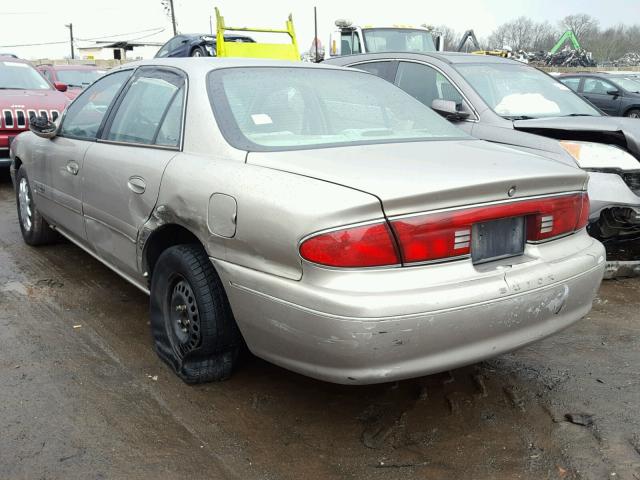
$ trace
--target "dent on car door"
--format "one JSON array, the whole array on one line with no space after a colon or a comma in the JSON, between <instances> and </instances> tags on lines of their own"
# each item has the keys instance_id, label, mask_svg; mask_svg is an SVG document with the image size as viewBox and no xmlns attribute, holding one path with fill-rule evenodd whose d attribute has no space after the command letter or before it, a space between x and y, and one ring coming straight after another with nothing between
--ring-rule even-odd
<instances>
[{"instance_id":1,"label":"dent on car door","mask_svg":"<svg viewBox=\"0 0 640 480\"><path fill-rule=\"evenodd\" d=\"M83 182L83 205L88 242L98 255L123 273L137 280L141 280L137 267L136 246L138 233L141 227L150 216L157 200L161 179L166 166L177 153L180 147L182 120L186 90L186 80L180 72L164 68L144 67L138 69L111 111L100 139L86 155Z\"/></svg>"},{"instance_id":2,"label":"dent on car door","mask_svg":"<svg viewBox=\"0 0 640 480\"><path fill-rule=\"evenodd\" d=\"M124 70L105 76L86 89L81 96L69 106L62 121L59 133L51 142L45 153L45 161L51 173L51 184L45 187L46 193L53 205L52 211L44 213L62 232L80 242L86 238L82 214L82 194L81 185L82 171L86 152L94 143L101 125L112 101L131 74L132 70Z\"/></svg>"}]
</instances>

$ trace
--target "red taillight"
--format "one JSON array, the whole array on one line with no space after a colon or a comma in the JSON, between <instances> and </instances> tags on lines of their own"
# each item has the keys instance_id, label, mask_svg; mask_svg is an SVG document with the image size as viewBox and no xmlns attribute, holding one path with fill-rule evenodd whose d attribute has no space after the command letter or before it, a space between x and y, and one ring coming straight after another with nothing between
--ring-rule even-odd
<instances>
[{"instance_id":1,"label":"red taillight","mask_svg":"<svg viewBox=\"0 0 640 480\"><path fill-rule=\"evenodd\" d=\"M537 213L528 218L527 229L527 240L532 241L541 241L576 231L586 225L586 221L583 217L583 212L586 212L586 220L588 220L589 204L588 194L581 194L547 198L540 202Z\"/></svg>"},{"instance_id":2,"label":"red taillight","mask_svg":"<svg viewBox=\"0 0 640 480\"><path fill-rule=\"evenodd\" d=\"M319 234L304 241L300 247L300 253L303 258L311 262L334 267L368 267L400 264L395 243L386 221L374 224L347 228Z\"/></svg>"},{"instance_id":3,"label":"red taillight","mask_svg":"<svg viewBox=\"0 0 640 480\"><path fill-rule=\"evenodd\" d=\"M305 260L324 265L338 267L366 267L416 263L470 255L472 230L473 224L510 217L526 217L527 227L527 241L538 242L571 233L587 225L589 213L589 201L587 193L580 193L445 211L393 219L389 222L395 234L394 238L386 222L348 228L319 234L304 241L300 248L300 254Z\"/></svg>"},{"instance_id":4,"label":"red taillight","mask_svg":"<svg viewBox=\"0 0 640 480\"><path fill-rule=\"evenodd\" d=\"M541 241L572 232L585 226L586 222L582 212L588 220L589 201L586 193L528 200L448 211L437 213L431 213L392 220L391 224L399 243L402 257L404 263L411 263L437 260L470 254L471 236L473 224L503 218L522 216L527 217L527 241Z\"/></svg>"}]
</instances>

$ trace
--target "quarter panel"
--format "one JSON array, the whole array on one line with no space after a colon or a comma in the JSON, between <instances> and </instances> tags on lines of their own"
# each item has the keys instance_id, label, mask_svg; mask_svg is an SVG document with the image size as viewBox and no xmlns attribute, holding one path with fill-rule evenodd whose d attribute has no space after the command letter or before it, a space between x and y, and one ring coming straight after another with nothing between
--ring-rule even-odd
<instances>
[{"instance_id":1,"label":"quarter panel","mask_svg":"<svg viewBox=\"0 0 640 480\"><path fill-rule=\"evenodd\" d=\"M256 270L292 279L300 279L303 274L297 244L303 237L320 230L363 221L383 218L381 206L374 196L330 183L302 176L243 163L224 157L179 154L167 167L163 180L157 206L141 237L145 240L154 229L168 223L178 223L193 232L202 242L211 257L222 259ZM227 238L210 232L208 222L208 209L210 198L217 193L234 197L237 203L237 220L235 237ZM139 255L144 247L144 242L139 242Z\"/></svg>"}]
</instances>

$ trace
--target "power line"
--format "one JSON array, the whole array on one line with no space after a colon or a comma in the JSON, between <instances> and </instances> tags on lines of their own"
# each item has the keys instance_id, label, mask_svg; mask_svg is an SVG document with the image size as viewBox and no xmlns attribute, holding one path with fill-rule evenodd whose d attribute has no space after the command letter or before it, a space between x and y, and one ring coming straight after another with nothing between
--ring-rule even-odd
<instances>
[{"instance_id":1,"label":"power line","mask_svg":"<svg viewBox=\"0 0 640 480\"><path fill-rule=\"evenodd\" d=\"M139 33L154 32L144 36L135 39L144 38L160 33L166 29L163 27L155 27L155 28L123 33L90 38L75 38L76 40L85 41L93 41L108 38L112 38L120 36L137 34ZM40 46L51 45L64 44L68 43L68 39L63 41L44 42L36 43L24 44L4 45L0 45L0 48L14 48L23 47Z\"/></svg>"},{"instance_id":2,"label":"power line","mask_svg":"<svg viewBox=\"0 0 640 480\"><path fill-rule=\"evenodd\" d=\"M89 41L98 40L106 38L110 38L127 35L131 35L140 33L144 33L154 31L153 34L162 32L166 29L163 27L156 27L152 28L138 31L122 33L118 34L108 35L90 38L77 38L77 40L85 41Z\"/></svg>"}]
</instances>

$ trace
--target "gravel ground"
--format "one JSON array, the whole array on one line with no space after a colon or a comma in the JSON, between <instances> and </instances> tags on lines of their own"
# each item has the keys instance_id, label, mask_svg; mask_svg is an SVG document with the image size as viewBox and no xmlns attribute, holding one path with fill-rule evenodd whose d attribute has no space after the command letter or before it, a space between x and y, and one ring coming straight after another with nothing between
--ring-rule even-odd
<instances>
[{"instance_id":1,"label":"gravel ground","mask_svg":"<svg viewBox=\"0 0 640 480\"><path fill-rule=\"evenodd\" d=\"M497 359L447 373L397 383L362 387L332 385L306 378L254 358L248 358L229 382L193 387L183 384L155 357L149 330L145 296L69 242L37 249L24 245L20 237L12 188L7 175L0 175L0 479L147 479L409 479L640 479L640 279L605 282L590 315L569 329L535 345Z\"/></svg>"}]
</instances>

